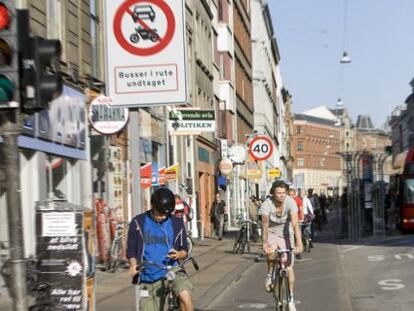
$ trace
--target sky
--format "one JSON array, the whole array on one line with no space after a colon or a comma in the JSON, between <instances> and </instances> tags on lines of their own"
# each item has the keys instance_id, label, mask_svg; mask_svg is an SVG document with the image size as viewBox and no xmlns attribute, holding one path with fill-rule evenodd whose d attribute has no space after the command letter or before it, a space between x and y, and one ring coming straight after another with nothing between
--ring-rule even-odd
<instances>
[{"instance_id":1,"label":"sky","mask_svg":"<svg viewBox=\"0 0 414 311\"><path fill-rule=\"evenodd\" d=\"M343 104L348 110L353 121L361 114L370 115L376 127L381 127L396 106L403 103L411 92L410 82L414 77L414 0L268 0L281 58L280 66L284 85L293 97L293 112L301 112L322 105L332 108L336 107L338 96L342 99ZM352 61L348 64L339 64L344 49L347 51Z\"/></svg>"}]
</instances>

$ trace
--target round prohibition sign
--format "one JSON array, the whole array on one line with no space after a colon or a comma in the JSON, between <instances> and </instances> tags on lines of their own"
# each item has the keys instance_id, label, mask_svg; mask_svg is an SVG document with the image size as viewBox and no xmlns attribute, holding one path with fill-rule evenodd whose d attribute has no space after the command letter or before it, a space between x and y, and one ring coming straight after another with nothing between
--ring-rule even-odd
<instances>
[{"instance_id":1,"label":"round prohibition sign","mask_svg":"<svg viewBox=\"0 0 414 311\"><path fill-rule=\"evenodd\" d=\"M250 154L254 159L259 161L268 159L272 154L273 152L273 144L271 140L268 137L264 136L257 136L253 138L253 139L249 144L249 152Z\"/></svg>"},{"instance_id":2,"label":"round prohibition sign","mask_svg":"<svg viewBox=\"0 0 414 311\"><path fill-rule=\"evenodd\" d=\"M126 0L118 9L114 15L113 30L115 37L120 46L128 52L135 55L142 56L149 56L158 53L168 46L174 36L176 23L175 22L174 14L166 2L162 0ZM134 13L131 8L134 4L138 4L144 2L153 4L159 7L166 17L167 23L167 29L165 34L162 38L160 35L159 41L153 46L146 48L137 47L131 44L125 37L122 31L122 22L125 16L133 17ZM151 32L151 27L141 19L137 18L136 22L146 30Z\"/></svg>"}]
</instances>

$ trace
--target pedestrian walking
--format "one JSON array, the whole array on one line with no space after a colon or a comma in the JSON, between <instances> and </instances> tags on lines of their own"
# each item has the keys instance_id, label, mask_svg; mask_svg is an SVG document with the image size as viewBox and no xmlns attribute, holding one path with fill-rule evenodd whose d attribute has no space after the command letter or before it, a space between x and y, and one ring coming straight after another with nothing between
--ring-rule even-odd
<instances>
[{"instance_id":1,"label":"pedestrian walking","mask_svg":"<svg viewBox=\"0 0 414 311\"><path fill-rule=\"evenodd\" d=\"M218 240L222 240L224 223L224 217L226 204L225 204L224 200L222 200L219 193L216 193L215 198L211 206L210 213L210 218L213 225L214 232L216 236L218 236Z\"/></svg>"}]
</instances>

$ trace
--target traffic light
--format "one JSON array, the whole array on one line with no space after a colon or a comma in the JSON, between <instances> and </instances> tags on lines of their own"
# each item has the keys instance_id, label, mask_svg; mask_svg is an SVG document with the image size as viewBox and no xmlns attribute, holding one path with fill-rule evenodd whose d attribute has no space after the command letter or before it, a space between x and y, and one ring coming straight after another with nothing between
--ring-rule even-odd
<instances>
[{"instance_id":1,"label":"traffic light","mask_svg":"<svg viewBox=\"0 0 414 311\"><path fill-rule=\"evenodd\" d=\"M16 10L12 2L13 1L0 1L0 108L6 108L15 107L20 100L18 99L19 92L15 92L19 89L19 56L17 22L17 17Z\"/></svg>"},{"instance_id":2,"label":"traffic light","mask_svg":"<svg viewBox=\"0 0 414 311\"><path fill-rule=\"evenodd\" d=\"M61 54L61 44L59 40L42 38L37 36L30 39L32 43L31 48L33 55L35 78L35 104L38 109L48 108L48 103L52 100L60 95L62 91L62 75L51 72L50 69L53 65L58 65Z\"/></svg>"}]
</instances>

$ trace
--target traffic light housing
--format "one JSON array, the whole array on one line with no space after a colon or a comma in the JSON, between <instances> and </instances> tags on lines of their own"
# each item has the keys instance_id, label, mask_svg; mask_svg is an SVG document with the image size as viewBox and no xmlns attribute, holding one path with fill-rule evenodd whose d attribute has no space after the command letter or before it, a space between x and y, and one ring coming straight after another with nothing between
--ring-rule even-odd
<instances>
[{"instance_id":1,"label":"traffic light housing","mask_svg":"<svg viewBox=\"0 0 414 311\"><path fill-rule=\"evenodd\" d=\"M0 1L0 108L5 108L16 107L20 101L19 94L19 70L20 66L18 32L18 25L17 12L12 2L13 1Z\"/></svg>"},{"instance_id":2,"label":"traffic light housing","mask_svg":"<svg viewBox=\"0 0 414 311\"><path fill-rule=\"evenodd\" d=\"M41 109L48 108L48 103L57 97L62 93L62 79L61 75L50 71L50 68L54 65L58 65L61 54L61 44L59 40L53 39L47 39L40 37L31 37L32 44L33 58L35 66L35 93L36 105Z\"/></svg>"}]
</instances>

